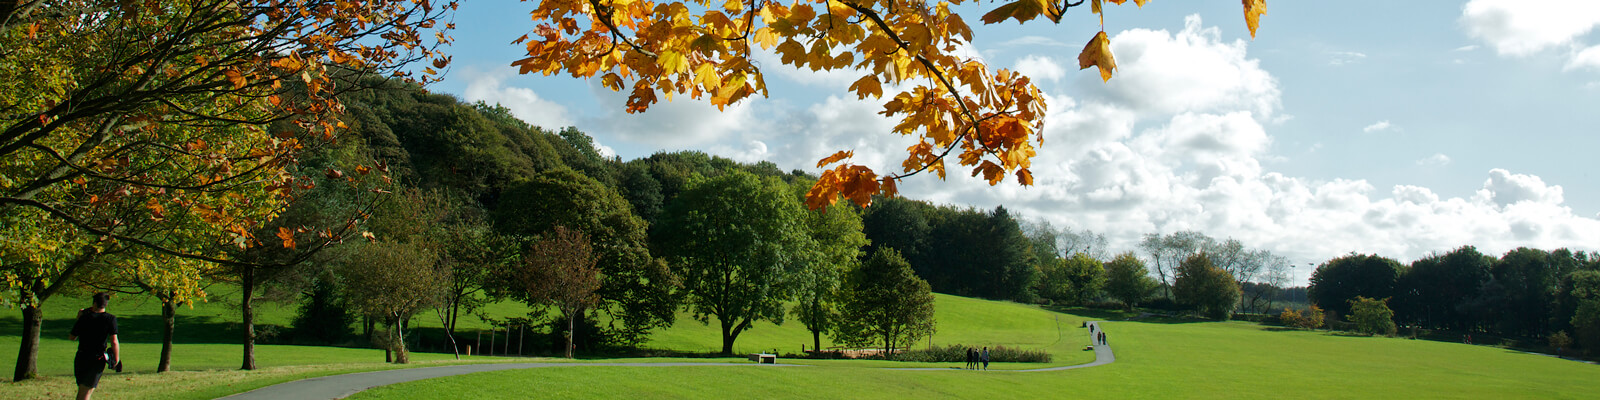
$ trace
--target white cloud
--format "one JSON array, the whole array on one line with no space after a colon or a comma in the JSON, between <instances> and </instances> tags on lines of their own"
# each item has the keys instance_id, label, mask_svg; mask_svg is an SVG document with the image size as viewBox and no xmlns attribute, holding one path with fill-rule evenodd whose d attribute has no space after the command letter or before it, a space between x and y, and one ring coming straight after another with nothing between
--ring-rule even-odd
<instances>
[{"instance_id":1,"label":"white cloud","mask_svg":"<svg viewBox=\"0 0 1600 400\"><path fill-rule=\"evenodd\" d=\"M1247 41L1222 42L1218 27L1204 27L1198 14L1185 17L1185 29L1176 33L1138 29L1121 32L1111 40L1119 64L1117 77L1103 84L1097 75L1085 73L1079 87L1082 91L1105 92L1112 101L1142 112L1166 115L1187 111L1204 112L1247 110L1262 118L1270 118L1282 105L1276 79L1260 67L1259 60L1246 58Z\"/></svg>"},{"instance_id":2,"label":"white cloud","mask_svg":"<svg viewBox=\"0 0 1600 400\"><path fill-rule=\"evenodd\" d=\"M543 98L529 88L504 86L505 78L509 76L509 70L501 69L497 72L484 73L469 68L461 70L460 74L468 76L468 83L463 94L466 100L470 102L482 101L489 104L499 104L509 109L514 116L530 124L555 131L575 124L565 106Z\"/></svg>"},{"instance_id":3,"label":"white cloud","mask_svg":"<svg viewBox=\"0 0 1600 400\"><path fill-rule=\"evenodd\" d=\"M1523 202L1530 202L1555 205L1564 202L1562 186L1547 186L1540 177L1531 175L1515 174L1503 169L1496 168L1489 171L1489 177L1485 182L1482 189L1478 191L1478 196L1500 206L1504 207Z\"/></svg>"},{"instance_id":4,"label":"white cloud","mask_svg":"<svg viewBox=\"0 0 1600 400\"><path fill-rule=\"evenodd\" d=\"M1600 46L1593 46L1574 53L1564 67L1564 69L1569 71L1574 69L1585 68L1600 70Z\"/></svg>"},{"instance_id":5,"label":"white cloud","mask_svg":"<svg viewBox=\"0 0 1600 400\"><path fill-rule=\"evenodd\" d=\"M1017 60L1012 69L1027 76L1038 82L1048 81L1053 82L1061 80L1066 74L1065 69L1052 58L1038 55L1028 55Z\"/></svg>"},{"instance_id":6,"label":"white cloud","mask_svg":"<svg viewBox=\"0 0 1600 400\"><path fill-rule=\"evenodd\" d=\"M1570 44L1600 25L1600 3L1592 0L1545 0L1537 2L1522 0L1472 0L1464 6L1460 22L1470 36L1481 40L1493 47L1499 55L1526 56L1547 49Z\"/></svg>"},{"instance_id":7,"label":"white cloud","mask_svg":"<svg viewBox=\"0 0 1600 400\"><path fill-rule=\"evenodd\" d=\"M1439 166L1448 165L1452 161L1450 157L1441 153L1436 153L1431 156L1417 160L1414 164L1424 166Z\"/></svg>"},{"instance_id":8,"label":"white cloud","mask_svg":"<svg viewBox=\"0 0 1600 400\"><path fill-rule=\"evenodd\" d=\"M1355 63L1367 58L1366 54L1358 52L1340 51L1332 51L1327 53L1331 56L1330 63L1331 65L1338 66Z\"/></svg>"},{"instance_id":9,"label":"white cloud","mask_svg":"<svg viewBox=\"0 0 1600 400\"><path fill-rule=\"evenodd\" d=\"M1576 215L1562 204L1561 188L1534 176L1494 169L1475 196L1444 198L1428 187L1401 185L1383 189L1361 179L1307 180L1267 170L1262 161L1281 157L1270 153L1273 140L1262 109L1275 110L1280 100L1276 81L1246 56L1244 44L1223 43L1192 18L1183 32L1125 31L1113 39L1123 72L1109 83L1081 85L1074 99L1058 94L1048 97L1047 139L1033 163L1035 186L1023 187L1007 182L995 187L952 167L948 182L916 177L899 187L907 197L986 208L1002 205L1024 216L1046 219L1055 225L1106 232L1116 250L1133 250L1141 234L1193 229L1215 237L1229 237L1288 256L1302 265L1354 251L1376 253L1406 261L1469 243L1491 254L1519 246L1593 248L1600 242L1600 219ZM1236 79L1185 81L1197 65L1212 71L1235 71ZM1129 95L1132 88L1146 88L1149 93L1172 93L1182 101L1156 101ZM897 145L862 143L891 151L868 153L898 165ZM1448 155L1436 154L1418 162L1429 165L1449 163ZM1399 129L1382 120L1370 130ZM857 124L887 124L862 115ZM845 102L827 108L853 113ZM832 137L831 143L841 144L854 134Z\"/></svg>"},{"instance_id":10,"label":"white cloud","mask_svg":"<svg viewBox=\"0 0 1600 400\"><path fill-rule=\"evenodd\" d=\"M627 93L612 91L591 83L590 90L602 106L601 114L584 118L585 130L624 142L664 150L705 147L730 140L744 141L761 139L773 122L760 116L771 111L764 109L776 102L757 97L751 97L720 110L703 99L695 100L684 94L677 94L670 100L663 94L658 94L659 102L652 105L646 112L630 114L624 112L621 105L626 103Z\"/></svg>"},{"instance_id":11,"label":"white cloud","mask_svg":"<svg viewBox=\"0 0 1600 400\"><path fill-rule=\"evenodd\" d=\"M1480 47L1477 45L1467 45L1456 48L1452 51L1459 52L1466 52L1475 50Z\"/></svg>"},{"instance_id":12,"label":"white cloud","mask_svg":"<svg viewBox=\"0 0 1600 400\"><path fill-rule=\"evenodd\" d=\"M1389 130L1392 128L1392 124L1387 120L1382 120L1369 125L1363 128L1362 131L1366 133L1379 132Z\"/></svg>"}]
</instances>

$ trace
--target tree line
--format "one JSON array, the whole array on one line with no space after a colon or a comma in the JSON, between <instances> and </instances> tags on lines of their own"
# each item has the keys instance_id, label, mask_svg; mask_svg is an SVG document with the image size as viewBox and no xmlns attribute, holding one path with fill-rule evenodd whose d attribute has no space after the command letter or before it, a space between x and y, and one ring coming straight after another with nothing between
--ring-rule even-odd
<instances>
[{"instance_id":1,"label":"tree line","mask_svg":"<svg viewBox=\"0 0 1600 400\"><path fill-rule=\"evenodd\" d=\"M1353 299L1374 299L1393 311L1393 324L1424 329L1547 341L1554 347L1570 347L1574 342L1594 354L1600 347L1600 254L1566 249L1544 250L1523 247L1511 250L1498 257L1482 254L1474 246L1463 246L1447 252L1432 254L1407 264L1377 255L1354 253L1332 259L1318 266L1311 278L1308 292L1310 300L1326 312L1330 321L1352 313Z\"/></svg>"}]
</instances>

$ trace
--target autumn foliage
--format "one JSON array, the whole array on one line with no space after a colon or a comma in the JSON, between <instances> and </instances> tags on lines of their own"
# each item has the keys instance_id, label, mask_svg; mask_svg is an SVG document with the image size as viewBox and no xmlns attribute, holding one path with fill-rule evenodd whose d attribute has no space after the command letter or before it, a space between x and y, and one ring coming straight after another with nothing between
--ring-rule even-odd
<instances>
[{"instance_id":1,"label":"autumn foliage","mask_svg":"<svg viewBox=\"0 0 1600 400\"><path fill-rule=\"evenodd\" d=\"M946 159L953 154L959 167L995 185L1013 175L1021 185L1032 185L1031 161L1041 143L1046 104L1030 78L1004 68L994 72L983 61L958 52L973 42L973 33L965 18L951 10L966 1L864 0L745 0L674 2L639 0L541 0L531 14L535 29L512 42L525 43L527 57L511 63L522 73L565 74L581 78L597 78L606 89L628 92L627 112L644 112L663 97L685 96L705 100L720 108L768 91L761 68L754 60L756 50L775 52L783 65L815 71L848 70L861 75L848 89L860 99L888 97L880 114L899 120L893 132L921 139L908 150L899 172L882 174L870 167L851 163L852 151L842 151L821 159L817 165L825 169L806 197L811 209L834 203L841 196L865 207L875 194L895 196L897 180L924 172L946 177ZM1058 24L1067 9L1088 4L1103 26L1079 54L1080 68L1097 67L1103 79L1110 79L1116 67L1104 26L1105 2L1124 4L1127 0L1016 0L996 7L980 18L985 25L1013 19L1021 23L1043 16ZM1265 6L1263 0L1244 0L1245 17L1253 36ZM1149 0L1133 0L1141 8Z\"/></svg>"}]
</instances>

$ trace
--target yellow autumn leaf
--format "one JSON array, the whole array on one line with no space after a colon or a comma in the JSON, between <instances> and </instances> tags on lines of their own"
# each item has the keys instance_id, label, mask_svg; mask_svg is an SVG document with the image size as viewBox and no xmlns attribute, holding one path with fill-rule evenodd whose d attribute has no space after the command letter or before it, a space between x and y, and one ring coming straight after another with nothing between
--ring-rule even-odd
<instances>
[{"instance_id":1,"label":"yellow autumn leaf","mask_svg":"<svg viewBox=\"0 0 1600 400\"><path fill-rule=\"evenodd\" d=\"M876 98L882 98L882 91L881 84L875 75L866 75L854 83L847 89L858 94L858 99L865 99L869 94Z\"/></svg>"},{"instance_id":2,"label":"yellow autumn leaf","mask_svg":"<svg viewBox=\"0 0 1600 400\"><path fill-rule=\"evenodd\" d=\"M985 24L993 24L1009 19L1015 19L1019 24L1034 19L1045 10L1040 1L1036 0L1018 0L1013 2L997 7L984 15L981 19Z\"/></svg>"},{"instance_id":3,"label":"yellow autumn leaf","mask_svg":"<svg viewBox=\"0 0 1600 400\"><path fill-rule=\"evenodd\" d=\"M660 55L658 62L664 73L680 73L688 71L688 65L687 60L683 54L672 51L663 51Z\"/></svg>"},{"instance_id":4,"label":"yellow autumn leaf","mask_svg":"<svg viewBox=\"0 0 1600 400\"><path fill-rule=\"evenodd\" d=\"M1259 19L1261 15L1266 13L1266 9L1265 0L1242 0L1246 22L1251 34L1254 39L1259 23Z\"/></svg>"},{"instance_id":5,"label":"yellow autumn leaf","mask_svg":"<svg viewBox=\"0 0 1600 400\"><path fill-rule=\"evenodd\" d=\"M853 152L849 151L839 151L828 157L822 159L816 164L819 168L853 156Z\"/></svg>"},{"instance_id":6,"label":"yellow autumn leaf","mask_svg":"<svg viewBox=\"0 0 1600 400\"><path fill-rule=\"evenodd\" d=\"M1109 39L1105 32L1101 31L1094 36L1079 55L1080 69L1084 69L1094 66L1098 67L1104 82L1111 78L1113 72L1116 68L1115 62L1111 51Z\"/></svg>"}]
</instances>

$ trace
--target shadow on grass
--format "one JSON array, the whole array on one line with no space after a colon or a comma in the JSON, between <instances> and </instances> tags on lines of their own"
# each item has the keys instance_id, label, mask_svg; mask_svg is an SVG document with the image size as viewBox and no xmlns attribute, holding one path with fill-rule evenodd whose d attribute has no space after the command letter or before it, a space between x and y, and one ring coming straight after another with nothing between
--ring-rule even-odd
<instances>
[{"instance_id":1,"label":"shadow on grass","mask_svg":"<svg viewBox=\"0 0 1600 400\"><path fill-rule=\"evenodd\" d=\"M237 343L243 336L242 324L235 322L227 322L213 316L191 316L179 314L175 318L174 343ZM119 340L128 343L161 343L164 321L157 315L118 316ZM75 315L59 317L51 315L42 321L40 335L44 338L67 338L76 319ZM0 316L0 336L20 336L23 330L20 316ZM257 324L257 332L279 330L278 326Z\"/></svg>"}]
</instances>

